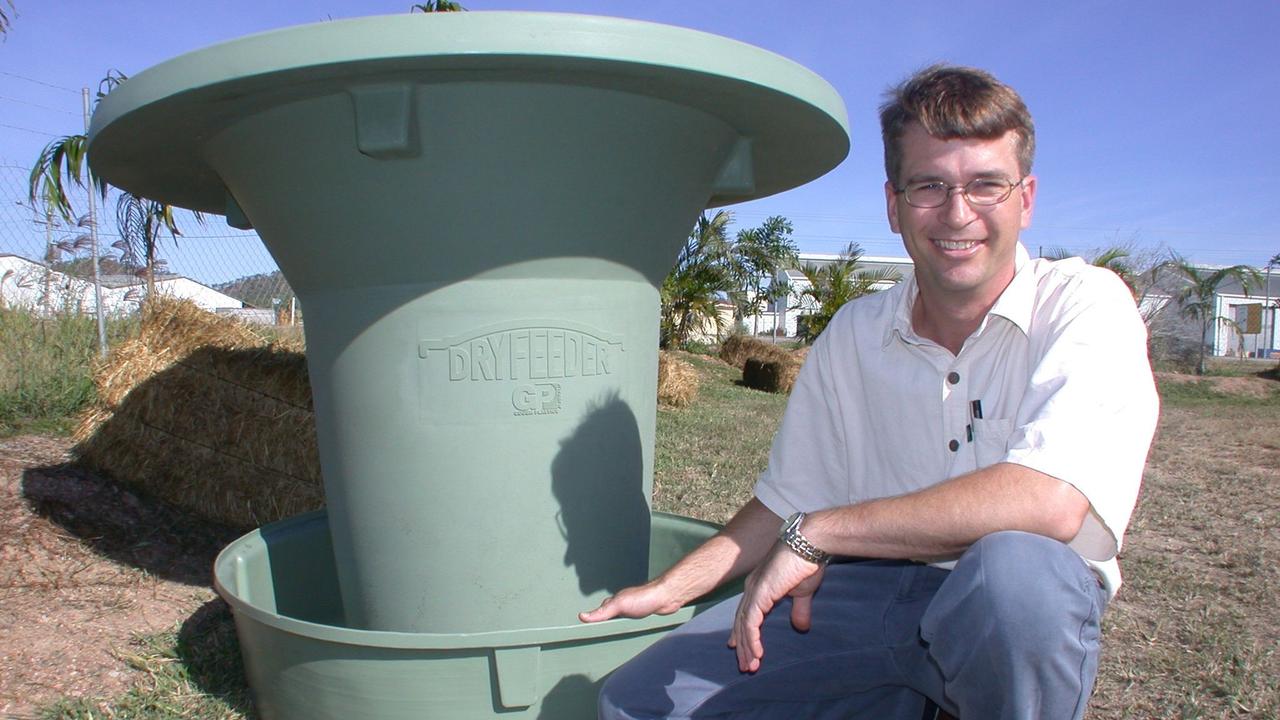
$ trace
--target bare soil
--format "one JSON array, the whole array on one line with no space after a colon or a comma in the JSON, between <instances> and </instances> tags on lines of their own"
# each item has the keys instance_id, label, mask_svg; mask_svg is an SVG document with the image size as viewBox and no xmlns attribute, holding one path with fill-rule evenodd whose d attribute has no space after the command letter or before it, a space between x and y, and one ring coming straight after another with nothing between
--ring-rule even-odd
<instances>
[{"instance_id":1,"label":"bare soil","mask_svg":"<svg viewBox=\"0 0 1280 720\"><path fill-rule=\"evenodd\" d=\"M1166 408L1148 466L1143 493L1122 554L1127 584L1106 616L1103 663L1089 718L1152 718L1156 717L1269 718L1280 716L1280 630L1272 604L1280 586L1280 405L1270 402ZM219 605L210 587L212 559L240 530L210 524L68 464L68 440L27 435L0 440L0 717L33 717L37 707L65 697L114 697L146 679L128 660L130 641L137 635L169 631ZM1218 391L1256 398L1269 397L1277 383L1259 378L1211 378ZM1198 379L1161 374L1162 384Z\"/></svg>"},{"instance_id":2,"label":"bare soil","mask_svg":"<svg viewBox=\"0 0 1280 720\"><path fill-rule=\"evenodd\" d=\"M116 484L68 465L67 439L31 436L0 439L0 717L32 717L37 707L65 697L113 697L129 689L140 677L125 660L131 637L171 630L216 597L210 586L212 560L218 551L236 532L209 524L142 497Z\"/></svg>"}]
</instances>

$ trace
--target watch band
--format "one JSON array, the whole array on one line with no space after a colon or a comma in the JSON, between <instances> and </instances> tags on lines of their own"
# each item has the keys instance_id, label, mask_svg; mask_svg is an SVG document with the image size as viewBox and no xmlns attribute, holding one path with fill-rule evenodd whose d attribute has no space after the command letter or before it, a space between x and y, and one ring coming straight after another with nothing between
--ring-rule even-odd
<instances>
[{"instance_id":1,"label":"watch band","mask_svg":"<svg viewBox=\"0 0 1280 720\"><path fill-rule=\"evenodd\" d=\"M789 517L783 525L779 536L780 540L792 551L807 561L821 565L828 563L831 555L812 544L801 532L800 528L806 516L805 512L796 512Z\"/></svg>"}]
</instances>

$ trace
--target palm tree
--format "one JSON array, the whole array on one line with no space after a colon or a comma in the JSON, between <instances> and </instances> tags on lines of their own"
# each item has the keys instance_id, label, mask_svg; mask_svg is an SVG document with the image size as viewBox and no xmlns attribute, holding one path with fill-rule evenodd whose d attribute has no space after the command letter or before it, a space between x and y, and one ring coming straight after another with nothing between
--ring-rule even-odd
<instances>
[{"instance_id":1,"label":"palm tree","mask_svg":"<svg viewBox=\"0 0 1280 720\"><path fill-rule=\"evenodd\" d=\"M109 187L87 165L88 139L86 134L75 134L61 137L49 143L43 148L30 172L29 179L29 200L34 203L40 201L46 209L51 208L57 211L64 220L72 221L74 213L66 188L66 178L85 188L86 169L90 186L99 192L105 201ZM99 83L95 103L126 80L127 76L117 70L110 69Z\"/></svg>"},{"instance_id":2,"label":"palm tree","mask_svg":"<svg viewBox=\"0 0 1280 720\"><path fill-rule=\"evenodd\" d=\"M807 262L800 270L810 285L801 294L802 302L807 297L817 308L806 316L799 335L805 342L812 343L825 328L838 310L849 301L876 291L876 284L896 282L901 279L897 272L888 268L872 271L861 270L859 266L863 251L857 242L850 242L837 260L819 267Z\"/></svg>"},{"instance_id":3,"label":"palm tree","mask_svg":"<svg viewBox=\"0 0 1280 720\"><path fill-rule=\"evenodd\" d=\"M29 197L32 202L40 202L47 211L55 211L64 219L71 222L74 212L67 190L68 180L84 188L86 174L91 191L97 190L105 202L109 187L88 165L88 138L84 133L62 137L49 143L41 152L29 175ZM153 293L155 268L162 264L156 253L161 229L167 229L174 240L180 234L175 223L172 206L124 192L117 201L117 221L121 239L112 245L121 251L123 263L144 269L149 297ZM112 68L99 84L95 102L99 101L115 88L127 80L127 76ZM196 212L196 218L203 223L203 216Z\"/></svg>"},{"instance_id":4,"label":"palm tree","mask_svg":"<svg viewBox=\"0 0 1280 720\"><path fill-rule=\"evenodd\" d=\"M702 213L681 250L675 267L667 276L661 289L661 316L660 345L665 348L685 346L689 341L695 330L710 324L714 326L718 335L723 329L723 321L718 310L718 302L732 287L731 274L728 269L729 249L727 227L732 221L732 212L721 210L712 216Z\"/></svg>"},{"instance_id":5,"label":"palm tree","mask_svg":"<svg viewBox=\"0 0 1280 720\"><path fill-rule=\"evenodd\" d=\"M1085 258L1087 262L1094 266L1110 270L1120 277L1136 298L1140 295L1137 287L1138 273L1130 262L1131 251L1125 247L1114 246L1101 251L1091 258ZM1055 248L1044 254L1045 259L1060 260L1075 256L1075 254L1063 249Z\"/></svg>"},{"instance_id":6,"label":"palm tree","mask_svg":"<svg viewBox=\"0 0 1280 720\"><path fill-rule=\"evenodd\" d=\"M174 242L181 233L176 224L172 206L160 202L139 197L127 192L122 192L117 202L117 222L121 238L112 245L121 252L121 263L126 266L137 268L146 280L146 298L153 296L156 270L164 271L165 261L157 258L157 250L162 231L167 231ZM195 212L195 218L203 224L203 214Z\"/></svg>"},{"instance_id":7,"label":"palm tree","mask_svg":"<svg viewBox=\"0 0 1280 720\"><path fill-rule=\"evenodd\" d=\"M1224 268L1212 269L1200 268L1175 253L1170 259L1158 266L1157 270L1174 274L1183 285L1174 292L1174 298L1180 304L1182 315L1200 322L1202 332L1199 344L1199 353L1196 371L1199 376L1205 374L1206 341L1211 325L1226 319L1216 315L1216 300L1220 286L1230 278L1240 283L1245 295L1249 294L1251 285L1255 287L1262 283L1262 278L1255 268L1242 264Z\"/></svg>"},{"instance_id":8,"label":"palm tree","mask_svg":"<svg viewBox=\"0 0 1280 720\"><path fill-rule=\"evenodd\" d=\"M736 259L733 268L738 276L738 314L744 318L749 315L757 319L763 310L762 303L768 297L763 290L765 281L775 277L780 271L798 264L798 248L790 238L793 228L790 222L782 216L769 216L760 227L739 231L733 247L733 254ZM757 331L753 325L753 334Z\"/></svg>"},{"instance_id":9,"label":"palm tree","mask_svg":"<svg viewBox=\"0 0 1280 720\"><path fill-rule=\"evenodd\" d=\"M65 221L73 221L75 212L66 189L66 182L70 180L80 187L86 187L84 178L86 169L91 187L99 192L105 200L108 186L87 167L87 136L78 134L64 136L47 144L42 150L29 175L29 200L34 203L39 202L44 208L56 211Z\"/></svg>"}]
</instances>

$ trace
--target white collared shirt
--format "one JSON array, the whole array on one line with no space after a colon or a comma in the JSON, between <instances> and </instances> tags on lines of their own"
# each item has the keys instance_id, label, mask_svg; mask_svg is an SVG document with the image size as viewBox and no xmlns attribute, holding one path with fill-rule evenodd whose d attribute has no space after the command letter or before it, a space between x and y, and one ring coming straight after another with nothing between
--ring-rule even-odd
<instances>
[{"instance_id":1,"label":"white collared shirt","mask_svg":"<svg viewBox=\"0 0 1280 720\"><path fill-rule=\"evenodd\" d=\"M1135 504L1158 415L1158 401L1146 349L1146 330L1129 290L1116 275L1078 260L1032 260L1019 243L1014 278L957 356L911 330L911 309L918 292L914 278L844 305L815 343L798 378L755 495L777 515L785 517L798 510L811 511L921 490L944 480L1001 462L1020 464L1070 483L1087 497L1092 509L1070 546L1099 572L1112 596L1121 584L1116 557Z\"/></svg>"}]
</instances>

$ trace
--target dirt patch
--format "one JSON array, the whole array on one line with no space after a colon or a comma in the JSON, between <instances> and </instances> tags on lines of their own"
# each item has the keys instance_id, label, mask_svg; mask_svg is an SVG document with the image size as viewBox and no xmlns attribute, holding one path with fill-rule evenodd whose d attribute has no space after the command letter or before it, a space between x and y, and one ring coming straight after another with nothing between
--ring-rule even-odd
<instances>
[{"instance_id":1,"label":"dirt patch","mask_svg":"<svg viewBox=\"0 0 1280 720\"><path fill-rule=\"evenodd\" d=\"M126 691L139 679L122 657L133 635L168 631L215 597L210 587L211 559L236 531L209 525L67 464L68 440L28 436L0 440L0 717L29 717L36 707L63 697L110 697Z\"/></svg>"},{"instance_id":2,"label":"dirt patch","mask_svg":"<svg viewBox=\"0 0 1280 720\"><path fill-rule=\"evenodd\" d=\"M1227 395L1234 395L1255 398L1266 398L1280 390L1280 384L1274 379L1258 376L1199 376L1191 374L1164 372L1156 372L1157 381L1161 383L1183 384L1199 382L1207 383L1216 392Z\"/></svg>"}]
</instances>

